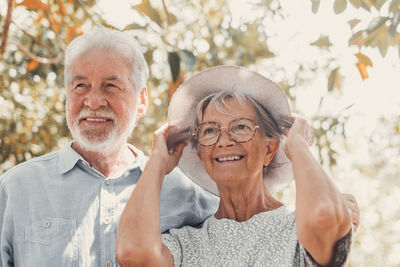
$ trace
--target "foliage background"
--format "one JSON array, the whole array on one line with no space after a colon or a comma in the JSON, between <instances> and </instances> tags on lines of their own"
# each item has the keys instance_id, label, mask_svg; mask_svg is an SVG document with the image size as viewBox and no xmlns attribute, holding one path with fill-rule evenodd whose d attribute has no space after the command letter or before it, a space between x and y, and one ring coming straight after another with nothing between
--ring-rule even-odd
<instances>
[{"instance_id":1,"label":"foliage background","mask_svg":"<svg viewBox=\"0 0 400 267\"><path fill-rule=\"evenodd\" d=\"M377 67L371 58L379 62L390 73L391 69L399 70L400 36L399 32L400 12L400 0L338 0L332 1L306 0L296 1L297 5L305 6L304 20L319 16L321 24L334 17L320 17L326 8L335 16L349 22L347 26L337 25L344 34L333 42L332 27L319 32L314 27L300 28L293 24L285 25L285 21L290 21L290 1L264 0L241 1L205 0L185 1L181 0L127 1L131 16L125 16L125 23L117 23L108 17L121 15L112 13L112 1L76 0L0 0L0 24L2 28L0 54L0 174L18 163L60 148L71 138L64 117L63 52L70 41L83 32L99 24L131 32L141 44L150 69L149 87L151 104L148 114L136 128L129 141L148 153L153 131L165 122L168 100L182 81L201 70L214 65L227 64L242 65L257 71L279 83L289 97L293 111L311 119L316 136L316 144L312 150L341 189L356 196L361 210L361 224L357 233L348 266L400 266L400 174L399 100L385 113L367 113L357 108L356 99L364 94L363 87ZM399 91L398 84L391 84L387 81L378 81L374 89L383 93ZM284 201L293 202L294 192L292 185L277 196ZM276 40L280 38L291 44L289 50ZM311 42L297 37L301 35L314 37ZM387 95L390 100L398 98L399 94ZM371 110L379 109L372 100ZM362 88L348 88L354 84ZM396 89L385 92L386 87ZM286 36L289 32L295 35Z\"/></svg>"}]
</instances>

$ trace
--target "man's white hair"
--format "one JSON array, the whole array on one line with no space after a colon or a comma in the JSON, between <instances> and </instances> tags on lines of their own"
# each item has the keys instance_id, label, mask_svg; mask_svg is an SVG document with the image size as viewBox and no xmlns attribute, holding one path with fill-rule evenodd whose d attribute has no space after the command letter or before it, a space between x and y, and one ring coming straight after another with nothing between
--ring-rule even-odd
<instances>
[{"instance_id":1,"label":"man's white hair","mask_svg":"<svg viewBox=\"0 0 400 267\"><path fill-rule=\"evenodd\" d=\"M65 53L64 70L64 77L65 85L66 89L71 80L71 66L75 58L79 56L84 56L84 53L90 50L97 49L116 52L120 53L129 63L131 67L131 75L130 79L139 94L144 87L149 75L148 67L143 55L137 42L134 38L127 33L102 27L97 27L92 30L74 39L68 46Z\"/></svg>"}]
</instances>

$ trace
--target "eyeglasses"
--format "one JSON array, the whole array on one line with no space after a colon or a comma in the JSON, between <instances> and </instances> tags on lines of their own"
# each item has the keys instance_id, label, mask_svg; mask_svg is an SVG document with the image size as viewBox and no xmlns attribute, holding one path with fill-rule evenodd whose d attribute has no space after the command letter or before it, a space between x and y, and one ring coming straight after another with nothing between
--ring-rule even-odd
<instances>
[{"instance_id":1,"label":"eyeglasses","mask_svg":"<svg viewBox=\"0 0 400 267\"><path fill-rule=\"evenodd\" d=\"M255 124L255 122L249 119L244 118L240 118L234 120L230 122L227 129L231 139L238 143L247 142L254 137L256 130L259 126ZM225 128L227 127L220 127L217 122L206 122L199 125L195 130L193 134L194 137L199 144L203 146L209 146L213 145L217 143L221 134L221 129Z\"/></svg>"}]
</instances>

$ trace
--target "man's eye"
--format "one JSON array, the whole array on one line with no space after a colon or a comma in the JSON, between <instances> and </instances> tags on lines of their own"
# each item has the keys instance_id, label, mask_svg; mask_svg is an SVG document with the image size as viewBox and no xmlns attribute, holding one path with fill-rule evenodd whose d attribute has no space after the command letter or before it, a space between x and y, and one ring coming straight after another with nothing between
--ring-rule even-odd
<instances>
[{"instance_id":1,"label":"man's eye","mask_svg":"<svg viewBox=\"0 0 400 267\"><path fill-rule=\"evenodd\" d=\"M83 83L80 83L76 84L74 88L77 90L81 90L87 88L87 85Z\"/></svg>"},{"instance_id":2,"label":"man's eye","mask_svg":"<svg viewBox=\"0 0 400 267\"><path fill-rule=\"evenodd\" d=\"M117 87L115 85L111 83L107 83L106 86L109 87Z\"/></svg>"}]
</instances>

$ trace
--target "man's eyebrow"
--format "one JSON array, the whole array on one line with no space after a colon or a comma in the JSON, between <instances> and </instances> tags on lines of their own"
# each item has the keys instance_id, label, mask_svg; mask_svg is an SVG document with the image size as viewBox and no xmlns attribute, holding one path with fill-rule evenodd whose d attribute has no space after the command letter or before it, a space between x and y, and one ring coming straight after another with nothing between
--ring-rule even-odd
<instances>
[{"instance_id":1,"label":"man's eyebrow","mask_svg":"<svg viewBox=\"0 0 400 267\"><path fill-rule=\"evenodd\" d=\"M118 76L114 75L106 77L105 81L106 80L111 81L120 81L121 80Z\"/></svg>"},{"instance_id":2,"label":"man's eyebrow","mask_svg":"<svg viewBox=\"0 0 400 267\"><path fill-rule=\"evenodd\" d=\"M76 81L77 80L87 80L87 77L79 75L77 75L73 77L72 82Z\"/></svg>"}]
</instances>

